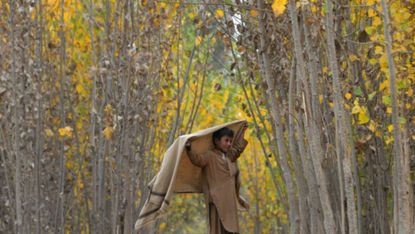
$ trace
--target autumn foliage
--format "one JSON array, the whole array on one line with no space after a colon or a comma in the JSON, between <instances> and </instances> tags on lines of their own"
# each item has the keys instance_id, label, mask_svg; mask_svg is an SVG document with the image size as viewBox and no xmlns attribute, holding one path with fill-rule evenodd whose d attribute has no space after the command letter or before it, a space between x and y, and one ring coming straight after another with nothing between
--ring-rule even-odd
<instances>
[{"instance_id":1,"label":"autumn foliage","mask_svg":"<svg viewBox=\"0 0 415 234\"><path fill-rule=\"evenodd\" d=\"M415 114L415 7L412 1L367 0L337 1L296 0L218 1L182 1L122 0L86 1L64 0L0 1L0 167L0 233L133 233L133 225L148 194L147 184L159 168L163 153L177 136L237 119L246 119L249 123L248 135L249 146L240 159L242 193L251 202L250 212L240 212L240 229L247 233L381 233L407 233L414 228ZM172 203L170 214L147 229L148 233L206 233L204 200L200 194L179 194Z\"/></svg>"}]
</instances>

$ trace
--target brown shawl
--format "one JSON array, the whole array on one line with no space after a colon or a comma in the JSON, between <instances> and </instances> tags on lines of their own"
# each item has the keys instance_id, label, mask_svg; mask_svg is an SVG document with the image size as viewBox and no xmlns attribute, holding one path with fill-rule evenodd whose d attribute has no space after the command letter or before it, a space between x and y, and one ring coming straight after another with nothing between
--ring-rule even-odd
<instances>
[{"instance_id":1,"label":"brown shawl","mask_svg":"<svg viewBox=\"0 0 415 234\"><path fill-rule=\"evenodd\" d=\"M202 153L213 148L212 133L226 126L236 132L235 139L241 136L241 130L243 125L247 123L245 120L238 120L199 131L191 134L179 136L167 150L164 155L159 172L150 182L148 186L150 190L149 196L140 212L139 217L135 224L135 230L137 231L144 226L155 221L162 216L165 215L172 197L173 193L202 193L202 170L191 163L184 148L185 144L188 140L192 140L192 151L196 153Z\"/></svg>"}]
</instances>

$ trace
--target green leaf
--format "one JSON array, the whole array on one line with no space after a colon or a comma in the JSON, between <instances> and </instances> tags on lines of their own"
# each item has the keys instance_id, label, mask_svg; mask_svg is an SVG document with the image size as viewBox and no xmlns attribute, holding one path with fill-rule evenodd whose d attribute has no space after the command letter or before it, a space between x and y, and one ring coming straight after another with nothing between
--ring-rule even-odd
<instances>
[{"instance_id":1,"label":"green leaf","mask_svg":"<svg viewBox=\"0 0 415 234\"><path fill-rule=\"evenodd\" d=\"M391 97L389 96L382 96L382 102L386 105L391 105Z\"/></svg>"},{"instance_id":2,"label":"green leaf","mask_svg":"<svg viewBox=\"0 0 415 234\"><path fill-rule=\"evenodd\" d=\"M327 12L327 6L325 2L323 2L322 6L322 10L325 15Z\"/></svg>"},{"instance_id":3,"label":"green leaf","mask_svg":"<svg viewBox=\"0 0 415 234\"><path fill-rule=\"evenodd\" d=\"M376 32L376 27L372 26L369 26L365 28L365 32L366 31L368 35L371 35Z\"/></svg>"},{"instance_id":4,"label":"green leaf","mask_svg":"<svg viewBox=\"0 0 415 234\"><path fill-rule=\"evenodd\" d=\"M397 88L398 90L402 89L407 88L407 82L404 81L406 80L398 80L397 83Z\"/></svg>"},{"instance_id":5,"label":"green leaf","mask_svg":"<svg viewBox=\"0 0 415 234\"><path fill-rule=\"evenodd\" d=\"M368 98L370 102L376 95L376 91L373 92L368 95Z\"/></svg>"},{"instance_id":6,"label":"green leaf","mask_svg":"<svg viewBox=\"0 0 415 234\"><path fill-rule=\"evenodd\" d=\"M353 92L355 92L353 93L357 96L363 96L363 93L360 87L356 87Z\"/></svg>"}]
</instances>

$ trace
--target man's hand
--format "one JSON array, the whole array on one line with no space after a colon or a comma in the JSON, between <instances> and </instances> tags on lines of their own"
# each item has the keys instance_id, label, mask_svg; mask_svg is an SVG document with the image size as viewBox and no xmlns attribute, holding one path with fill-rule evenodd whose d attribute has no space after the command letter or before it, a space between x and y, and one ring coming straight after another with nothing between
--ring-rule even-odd
<instances>
[{"instance_id":1,"label":"man's hand","mask_svg":"<svg viewBox=\"0 0 415 234\"><path fill-rule=\"evenodd\" d=\"M191 142L188 140L185 144L185 149L188 151L192 150L191 149Z\"/></svg>"},{"instance_id":2,"label":"man's hand","mask_svg":"<svg viewBox=\"0 0 415 234\"><path fill-rule=\"evenodd\" d=\"M243 137L248 127L248 124L246 123L244 123L242 127L242 135Z\"/></svg>"},{"instance_id":3,"label":"man's hand","mask_svg":"<svg viewBox=\"0 0 415 234\"><path fill-rule=\"evenodd\" d=\"M244 211L248 211L250 208L250 204L240 195L236 198L238 198L238 201L241 206L246 210Z\"/></svg>"},{"instance_id":4,"label":"man's hand","mask_svg":"<svg viewBox=\"0 0 415 234\"><path fill-rule=\"evenodd\" d=\"M244 123L242 127L243 127L243 131L244 131L248 128L248 124L246 123Z\"/></svg>"}]
</instances>

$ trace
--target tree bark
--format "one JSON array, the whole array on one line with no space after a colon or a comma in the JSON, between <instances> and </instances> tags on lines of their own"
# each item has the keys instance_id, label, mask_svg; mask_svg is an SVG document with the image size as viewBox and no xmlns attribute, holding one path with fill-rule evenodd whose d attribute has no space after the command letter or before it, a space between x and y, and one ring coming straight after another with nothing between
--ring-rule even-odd
<instances>
[{"instance_id":1,"label":"tree bark","mask_svg":"<svg viewBox=\"0 0 415 234\"><path fill-rule=\"evenodd\" d=\"M15 158L15 171L14 175L15 191L15 204L16 214L15 231L19 234L23 232L22 227L23 212L22 208L21 179L21 166L20 139L20 125L21 127L20 119L21 115L20 110L20 95L21 95L18 75L16 69L17 69L16 56L17 51L16 50L15 26L14 19L16 12L16 6L17 2L12 0L10 3L11 8L10 11L10 37L12 52L12 62L11 62L13 85L14 88L13 93L14 97L13 104L14 108L13 109L14 114L13 117L13 134L12 138L13 154Z\"/></svg>"},{"instance_id":2,"label":"tree bark","mask_svg":"<svg viewBox=\"0 0 415 234\"><path fill-rule=\"evenodd\" d=\"M290 74L289 87L288 103L289 107L288 116L289 124L289 146L290 154L293 159L294 168L297 179L298 199L299 206L300 222L300 227L299 229L300 233L310 233L309 227L310 225L310 221L309 219L306 198L308 194L307 187L302 169L302 165L303 163L297 153L295 141L294 118L295 114L294 109L295 89L294 91L295 83L295 76L296 72L295 67L295 62L293 62L291 72Z\"/></svg>"},{"instance_id":3,"label":"tree bark","mask_svg":"<svg viewBox=\"0 0 415 234\"><path fill-rule=\"evenodd\" d=\"M264 21L265 17L263 11L259 16L260 51L261 57L263 64L263 68L266 82L268 86L267 93L270 99L271 109L271 115L273 118L273 125L276 133L275 137L277 142L278 148L278 154L280 158L282 165L282 171L283 177L285 181L289 203L289 217L290 233L298 233L299 224L300 220L298 218L298 205L295 199L294 199L296 195L294 186L295 187L290 170L288 163L288 151L285 145L280 116L278 112L279 105L275 99L275 93L273 89L273 86L271 66L266 50L265 25ZM264 7L263 0L258 0L258 7L263 10Z\"/></svg>"},{"instance_id":4,"label":"tree bark","mask_svg":"<svg viewBox=\"0 0 415 234\"><path fill-rule=\"evenodd\" d=\"M399 123L399 118L398 99L396 83L396 70L392 52L392 38L390 30L390 23L388 7L386 1L387 0L381 0L382 9L384 22L383 23L384 32L389 71L391 102L392 100L392 118L394 141L394 165L393 169L394 193L394 210L394 220L393 218L394 226L394 232L400 234L409 233L414 230L412 207L412 200L410 196L413 192L412 191L409 165L410 161L409 154L403 154L401 135L402 132Z\"/></svg>"},{"instance_id":5,"label":"tree bark","mask_svg":"<svg viewBox=\"0 0 415 234\"><path fill-rule=\"evenodd\" d=\"M308 84L306 80L304 59L302 53L303 49L300 40L300 32L297 17L296 4L294 0L290 0L288 3L288 8L291 20L292 31L294 46L294 51L297 64L297 74L303 85L305 94L305 98L306 120L308 127L306 127L307 133L307 137L310 142L310 149L313 156L312 159L316 176L321 204L323 209L324 221L324 226L326 233L336 233L336 227L333 212L331 206L327 185L327 179L321 166L323 151L320 144L320 134L311 110L312 106L310 102L311 98L308 88Z\"/></svg>"},{"instance_id":6,"label":"tree bark","mask_svg":"<svg viewBox=\"0 0 415 234\"><path fill-rule=\"evenodd\" d=\"M343 163L345 192L347 204L348 230L349 233L356 233L358 232L355 202L354 184L351 161L352 157L352 143L351 136L346 125L346 115L343 104L343 99L341 89L341 84L339 78L339 71L337 61L336 51L334 42L335 40L333 31L334 27L333 18L333 5L332 0L327 0L327 13L326 17L327 23L326 31L329 66L332 72L333 78L334 107L336 127L339 138L336 145L337 154L342 153L344 154L342 159ZM343 156L338 155L339 160Z\"/></svg>"}]
</instances>

